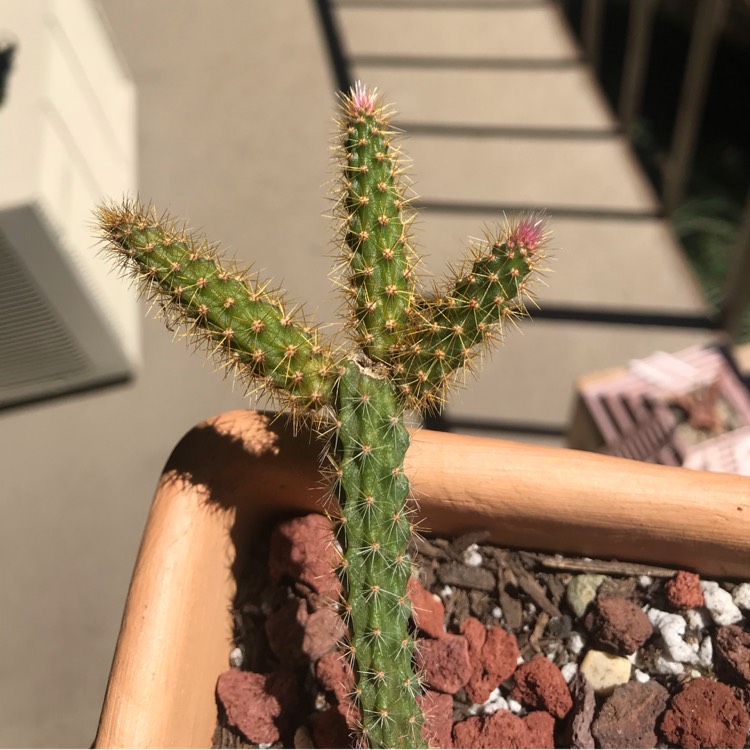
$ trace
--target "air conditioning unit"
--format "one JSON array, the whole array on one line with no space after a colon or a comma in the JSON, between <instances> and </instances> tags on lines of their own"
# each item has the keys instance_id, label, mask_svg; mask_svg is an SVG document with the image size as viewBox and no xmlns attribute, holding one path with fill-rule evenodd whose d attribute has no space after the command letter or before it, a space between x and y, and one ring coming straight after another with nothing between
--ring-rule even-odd
<instances>
[{"instance_id":1,"label":"air conditioning unit","mask_svg":"<svg viewBox=\"0 0 750 750\"><path fill-rule=\"evenodd\" d=\"M90 0L0 0L0 35L16 46L0 109L0 407L129 379L140 362L140 317L134 296L98 252L93 229L93 210L100 201L136 192L136 119L134 87L116 51L100 9Z\"/></svg>"}]
</instances>

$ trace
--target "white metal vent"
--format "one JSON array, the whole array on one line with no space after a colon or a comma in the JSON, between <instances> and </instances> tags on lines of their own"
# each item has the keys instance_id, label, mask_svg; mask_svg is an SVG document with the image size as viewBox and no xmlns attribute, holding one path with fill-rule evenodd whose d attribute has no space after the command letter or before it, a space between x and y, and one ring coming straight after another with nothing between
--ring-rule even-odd
<instances>
[{"instance_id":1,"label":"white metal vent","mask_svg":"<svg viewBox=\"0 0 750 750\"><path fill-rule=\"evenodd\" d=\"M0 0L2 26L17 45L0 112L0 383L0 407L128 378L140 361L140 318L134 296L96 253L92 227L93 209L103 198L118 198L135 192L136 127L135 92L94 0Z\"/></svg>"},{"instance_id":2,"label":"white metal vent","mask_svg":"<svg viewBox=\"0 0 750 750\"><path fill-rule=\"evenodd\" d=\"M64 320L51 308L42 292L12 250L4 234L0 230L0 320L4 322L0 328L0 391L8 391L47 382L56 383L67 378L81 377L91 370L91 363L68 330Z\"/></svg>"}]
</instances>

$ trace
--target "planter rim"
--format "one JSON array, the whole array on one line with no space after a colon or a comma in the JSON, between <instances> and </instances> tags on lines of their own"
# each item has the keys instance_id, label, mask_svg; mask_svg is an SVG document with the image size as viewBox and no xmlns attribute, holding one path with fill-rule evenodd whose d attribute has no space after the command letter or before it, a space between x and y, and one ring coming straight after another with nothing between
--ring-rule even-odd
<instances>
[{"instance_id":1,"label":"planter rim","mask_svg":"<svg viewBox=\"0 0 750 750\"><path fill-rule=\"evenodd\" d=\"M323 494L318 478L319 445L304 432L295 437L286 421L253 411L230 411L196 425L176 446L160 478L135 566L96 739L95 747L207 747L216 721L214 686L218 674L225 669L232 631L228 606L235 592L230 570L248 534L275 515L314 510ZM578 451L421 430L414 432L406 466L414 493L432 532L443 534L486 528L492 541L508 546L654 563L693 570L709 577L731 578L748 577L750 554L750 478L653 465Z\"/></svg>"}]
</instances>

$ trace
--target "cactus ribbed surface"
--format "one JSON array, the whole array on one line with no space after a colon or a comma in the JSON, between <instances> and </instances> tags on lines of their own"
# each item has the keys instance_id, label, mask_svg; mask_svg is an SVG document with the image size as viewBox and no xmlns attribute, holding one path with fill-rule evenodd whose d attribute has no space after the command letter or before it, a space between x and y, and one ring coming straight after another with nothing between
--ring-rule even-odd
<instances>
[{"instance_id":1,"label":"cactus ribbed surface","mask_svg":"<svg viewBox=\"0 0 750 750\"><path fill-rule=\"evenodd\" d=\"M545 237L542 221L531 216L509 225L484 243L474 244L473 256L456 276L427 297L416 290L416 258L409 246L406 189L389 113L372 93L359 84L343 98L340 149L342 179L338 199L344 286L349 297L351 342L347 348L320 343L317 329L285 311L283 296L231 266L225 266L214 248L138 202L102 206L97 213L101 234L108 247L142 284L142 292L159 303L170 320L184 325L187 331L251 384L278 397L295 418L309 416L324 424L321 433L333 433L328 455L335 468L335 492L339 506L334 528L341 551L342 600L337 605L349 628L348 654L356 676L355 696L361 716L359 743L373 747L423 747L422 718L417 701L421 686L412 666L416 638L409 627L408 581L413 572L407 549L413 536L408 478L404 472L404 459L410 440L402 418L409 407L421 413L439 407L456 374L469 366L480 348L499 335L503 320L523 312L528 279L538 266Z\"/></svg>"},{"instance_id":2,"label":"cactus ribbed surface","mask_svg":"<svg viewBox=\"0 0 750 750\"><path fill-rule=\"evenodd\" d=\"M497 323L519 312L519 301L525 290L525 283L538 260L535 253L544 238L541 222L537 220L526 220L502 231L496 239L474 244L474 261L464 272L460 273L451 287L415 309L412 315L412 324L403 349L395 358L399 386L407 399L421 410L439 408L450 381L459 369L470 365L478 349L490 338L499 334Z\"/></svg>"},{"instance_id":3,"label":"cactus ribbed surface","mask_svg":"<svg viewBox=\"0 0 750 750\"><path fill-rule=\"evenodd\" d=\"M214 249L179 228L171 221L133 202L120 207L106 206L100 208L98 215L104 238L145 283L145 291L161 301L167 314L179 322L186 322L189 331L207 342L228 364L237 366L240 373L249 381L274 393L297 414L329 403L339 372L328 349L318 343L317 331L286 313L281 296L266 291L267 284L261 284L235 269L224 267Z\"/></svg>"},{"instance_id":4,"label":"cactus ribbed surface","mask_svg":"<svg viewBox=\"0 0 750 750\"><path fill-rule=\"evenodd\" d=\"M354 659L359 677L357 689L365 739L375 747L421 747L421 715L416 702L419 686L412 669L414 641L407 627L411 607L406 595L406 587L412 572L407 547L412 535L408 509L409 483L403 467L410 436L403 423L402 410L387 372L360 356L350 363L340 381L337 401L339 426L334 452L342 476L339 488L340 518L337 535L343 550L341 574L346 590L344 608L351 629L350 654Z\"/></svg>"},{"instance_id":5,"label":"cactus ribbed surface","mask_svg":"<svg viewBox=\"0 0 750 750\"><path fill-rule=\"evenodd\" d=\"M347 288L353 300L355 326L363 351L372 359L383 361L398 347L406 325L408 309L414 297L413 267L415 259L409 245L404 214L407 203L398 162L398 149L394 147L389 115L362 86L356 86L351 97L344 99L342 128L344 133L343 146L343 197L344 263L349 265L349 283Z\"/></svg>"}]
</instances>

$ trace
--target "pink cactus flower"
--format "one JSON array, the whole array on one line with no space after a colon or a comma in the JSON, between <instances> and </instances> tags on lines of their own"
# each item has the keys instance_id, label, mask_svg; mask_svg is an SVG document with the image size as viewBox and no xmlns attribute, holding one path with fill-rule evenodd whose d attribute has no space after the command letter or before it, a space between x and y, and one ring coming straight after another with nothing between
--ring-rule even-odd
<instances>
[{"instance_id":1,"label":"pink cactus flower","mask_svg":"<svg viewBox=\"0 0 750 750\"><path fill-rule=\"evenodd\" d=\"M508 244L526 249L533 252L544 240L544 224L543 219L525 219L521 221L510 231L508 239Z\"/></svg>"},{"instance_id":2,"label":"pink cactus flower","mask_svg":"<svg viewBox=\"0 0 750 750\"><path fill-rule=\"evenodd\" d=\"M372 115L375 109L377 89L369 91L361 81L357 81L350 91L349 100L353 111L357 114Z\"/></svg>"}]
</instances>

